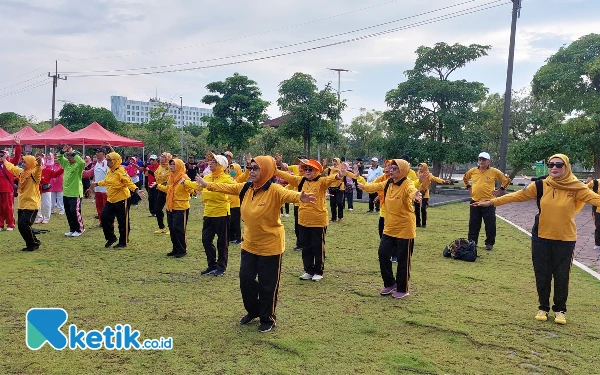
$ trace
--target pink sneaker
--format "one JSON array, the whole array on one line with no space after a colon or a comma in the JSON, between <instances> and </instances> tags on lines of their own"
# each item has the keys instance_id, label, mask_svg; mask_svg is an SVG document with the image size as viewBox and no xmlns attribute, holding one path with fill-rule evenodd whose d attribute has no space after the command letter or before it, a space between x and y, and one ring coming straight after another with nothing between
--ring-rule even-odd
<instances>
[{"instance_id":1,"label":"pink sneaker","mask_svg":"<svg viewBox=\"0 0 600 375\"><path fill-rule=\"evenodd\" d=\"M409 292L404 293L402 292L397 292L397 291L393 293L392 296L394 298L400 299L405 297L409 295Z\"/></svg>"},{"instance_id":2,"label":"pink sneaker","mask_svg":"<svg viewBox=\"0 0 600 375\"><path fill-rule=\"evenodd\" d=\"M391 294L396 291L396 284L394 284L391 286L383 288L380 292L381 295L387 295Z\"/></svg>"},{"instance_id":3,"label":"pink sneaker","mask_svg":"<svg viewBox=\"0 0 600 375\"><path fill-rule=\"evenodd\" d=\"M36 224L38 224L42 223L43 219L41 218L37 218L35 221Z\"/></svg>"},{"instance_id":4,"label":"pink sneaker","mask_svg":"<svg viewBox=\"0 0 600 375\"><path fill-rule=\"evenodd\" d=\"M42 219L42 224L48 224L49 222L49 220L48 219L44 219L43 221Z\"/></svg>"}]
</instances>

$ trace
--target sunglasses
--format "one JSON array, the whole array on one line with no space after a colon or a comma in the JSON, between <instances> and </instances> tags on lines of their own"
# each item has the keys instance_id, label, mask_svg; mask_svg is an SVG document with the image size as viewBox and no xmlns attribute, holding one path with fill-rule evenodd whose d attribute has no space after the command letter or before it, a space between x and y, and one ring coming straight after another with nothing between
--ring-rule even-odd
<instances>
[{"instance_id":1,"label":"sunglasses","mask_svg":"<svg viewBox=\"0 0 600 375\"><path fill-rule=\"evenodd\" d=\"M309 167L305 167L302 169L306 172L310 172L314 170L313 168Z\"/></svg>"},{"instance_id":2,"label":"sunglasses","mask_svg":"<svg viewBox=\"0 0 600 375\"><path fill-rule=\"evenodd\" d=\"M260 170L260 167L258 166L250 166L249 168L248 166L248 170L256 172Z\"/></svg>"},{"instance_id":3,"label":"sunglasses","mask_svg":"<svg viewBox=\"0 0 600 375\"><path fill-rule=\"evenodd\" d=\"M489 160L483 157L479 157L478 160L480 161L484 161Z\"/></svg>"},{"instance_id":4,"label":"sunglasses","mask_svg":"<svg viewBox=\"0 0 600 375\"><path fill-rule=\"evenodd\" d=\"M547 165L550 169L555 167L559 169L563 168L565 165L565 163L559 162L548 162Z\"/></svg>"}]
</instances>

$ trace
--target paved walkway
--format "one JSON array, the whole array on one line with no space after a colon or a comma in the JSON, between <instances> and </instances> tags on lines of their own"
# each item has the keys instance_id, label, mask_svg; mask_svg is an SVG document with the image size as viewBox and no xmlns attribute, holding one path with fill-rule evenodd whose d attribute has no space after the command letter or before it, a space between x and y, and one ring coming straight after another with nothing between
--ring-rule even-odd
<instances>
[{"instance_id":1,"label":"paved walkway","mask_svg":"<svg viewBox=\"0 0 600 375\"><path fill-rule=\"evenodd\" d=\"M586 205L576 217L577 234L578 233L575 251L575 259L599 273L600 271L600 251L594 250L594 233L595 227L591 212L591 206ZM508 220L526 230L530 232L533 225L535 216L538 211L536 200L500 206L496 210L496 214Z\"/></svg>"}]
</instances>

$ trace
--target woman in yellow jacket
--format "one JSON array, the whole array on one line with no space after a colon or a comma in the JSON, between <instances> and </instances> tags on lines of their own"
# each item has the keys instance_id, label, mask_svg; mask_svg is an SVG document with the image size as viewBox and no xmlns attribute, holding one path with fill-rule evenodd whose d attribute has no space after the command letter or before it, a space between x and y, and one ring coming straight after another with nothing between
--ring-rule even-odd
<instances>
[{"instance_id":1,"label":"woman in yellow jacket","mask_svg":"<svg viewBox=\"0 0 600 375\"><path fill-rule=\"evenodd\" d=\"M172 245L172 251L167 254L167 256L173 256L177 259L187 255L187 246L186 229L189 216L190 200L190 195L194 193L194 188L189 186L185 185L185 181L189 181L189 177L187 176L185 163L180 159L171 159L169 163L170 169L170 175L167 185L155 185L161 192L166 193L167 222L170 234Z\"/></svg>"},{"instance_id":2,"label":"woman in yellow jacket","mask_svg":"<svg viewBox=\"0 0 600 375\"><path fill-rule=\"evenodd\" d=\"M535 318L539 321L546 321L550 310L550 296L552 280L554 277L554 294L553 301L554 321L559 324L566 324L566 318L569 277L573 258L577 232L574 217L583 207L585 203L600 207L600 196L589 189L587 185L578 180L572 173L569 158L563 154L556 154L548 159L549 175L546 179L529 184L526 188L495 199L473 202L471 206L482 207L497 206L513 202L521 202L539 198L538 203L539 210L532 229L532 259L539 302L539 310Z\"/></svg>"},{"instance_id":3,"label":"woman in yellow jacket","mask_svg":"<svg viewBox=\"0 0 600 375\"><path fill-rule=\"evenodd\" d=\"M432 181L441 184L450 184L451 180L444 180L432 175L429 171L427 163L420 163L418 166L418 172L417 174L419 183L415 185L421 193L422 197L422 202L414 202L415 209L416 223L416 227L426 227L428 202L430 197L430 190L429 188Z\"/></svg>"},{"instance_id":4,"label":"woman in yellow jacket","mask_svg":"<svg viewBox=\"0 0 600 375\"><path fill-rule=\"evenodd\" d=\"M421 196L411 180L407 178L410 168L407 161L400 159L393 159L390 166L391 179L386 182L362 184L357 185L364 191L369 193L384 191L386 209L383 233L378 251L381 275L383 280L384 287L379 294L384 295L392 294L393 298L403 298L409 294L408 285L410 277L410 267L416 231L413 200L421 201ZM398 258L396 277L394 277L392 266L391 257L397 254Z\"/></svg>"},{"instance_id":5,"label":"woman in yellow jacket","mask_svg":"<svg viewBox=\"0 0 600 375\"><path fill-rule=\"evenodd\" d=\"M33 251L39 248L41 243L36 237L32 230L32 226L35 220L41 202L41 198L39 188L42 172L42 156L36 157L27 155L22 158L22 169L7 161L9 160L4 161L4 168L15 176L19 177L18 192L18 218L17 225L20 233L25 242L26 246L22 251Z\"/></svg>"},{"instance_id":6,"label":"woman in yellow jacket","mask_svg":"<svg viewBox=\"0 0 600 375\"><path fill-rule=\"evenodd\" d=\"M129 240L129 214L131 191L138 195L142 198L146 198L145 194L132 182L127 172L121 164L122 160L120 155L115 152L111 152L106 157L108 171L104 180L99 181L92 183L90 189L100 186L106 186L107 201L101 213L100 218L106 242L105 248L112 246L117 240L114 231L114 221L116 216L118 224L119 235L118 242L113 248L125 248Z\"/></svg>"},{"instance_id":7,"label":"woman in yellow jacket","mask_svg":"<svg viewBox=\"0 0 600 375\"><path fill-rule=\"evenodd\" d=\"M242 243L241 230L241 224L240 201L239 197L235 195L229 195L230 203L230 214L229 237L229 242L238 245ZM232 179L236 182L246 182L249 176L248 171L242 172L240 164L235 163L230 164L230 171L229 173Z\"/></svg>"},{"instance_id":8,"label":"woman in yellow jacket","mask_svg":"<svg viewBox=\"0 0 600 375\"><path fill-rule=\"evenodd\" d=\"M243 325L250 324L255 318L260 318L259 332L269 332L276 325L276 316L275 311L280 280L282 255L285 250L285 231L280 219L279 207L286 202L291 203L316 203L316 198L311 194L301 193L288 190L280 185L271 182L276 170L275 160L270 156L258 156L251 159L251 164L247 167L250 171L250 182L246 183L228 184L207 182L200 176L195 177L198 185L212 191L235 195L239 195L241 200L241 216L245 223L243 241L241 245L240 288L244 305L247 313L239 322Z\"/></svg>"},{"instance_id":9,"label":"woman in yellow jacket","mask_svg":"<svg viewBox=\"0 0 600 375\"><path fill-rule=\"evenodd\" d=\"M170 172L169 164L172 159L172 155L170 153L164 152L159 157L160 166L154 171L154 176L157 186L161 185L166 186L169 180ZM157 222L159 228L154 232L158 234L164 233L169 234L168 228L166 229L164 221L164 214L163 209L166 203L166 193L158 189L156 196L156 201L154 206Z\"/></svg>"}]
</instances>

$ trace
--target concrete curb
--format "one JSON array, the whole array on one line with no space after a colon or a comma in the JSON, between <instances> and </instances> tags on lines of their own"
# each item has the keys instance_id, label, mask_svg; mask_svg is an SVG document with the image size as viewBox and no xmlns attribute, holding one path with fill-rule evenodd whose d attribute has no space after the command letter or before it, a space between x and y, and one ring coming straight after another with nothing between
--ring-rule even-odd
<instances>
[{"instance_id":1,"label":"concrete curb","mask_svg":"<svg viewBox=\"0 0 600 375\"><path fill-rule=\"evenodd\" d=\"M576 260L573 260L573 264L575 265L595 278L599 280L600 280L600 274L585 265L581 263ZM522 232L526 234L530 237L532 236L530 232L529 232L512 222L499 215L495 215L502 220L518 229Z\"/></svg>"},{"instance_id":2,"label":"concrete curb","mask_svg":"<svg viewBox=\"0 0 600 375\"><path fill-rule=\"evenodd\" d=\"M429 205L429 207L434 207L441 206L454 203L466 202L470 201L471 198L469 197L467 198L461 198L447 201L434 203Z\"/></svg>"}]
</instances>

